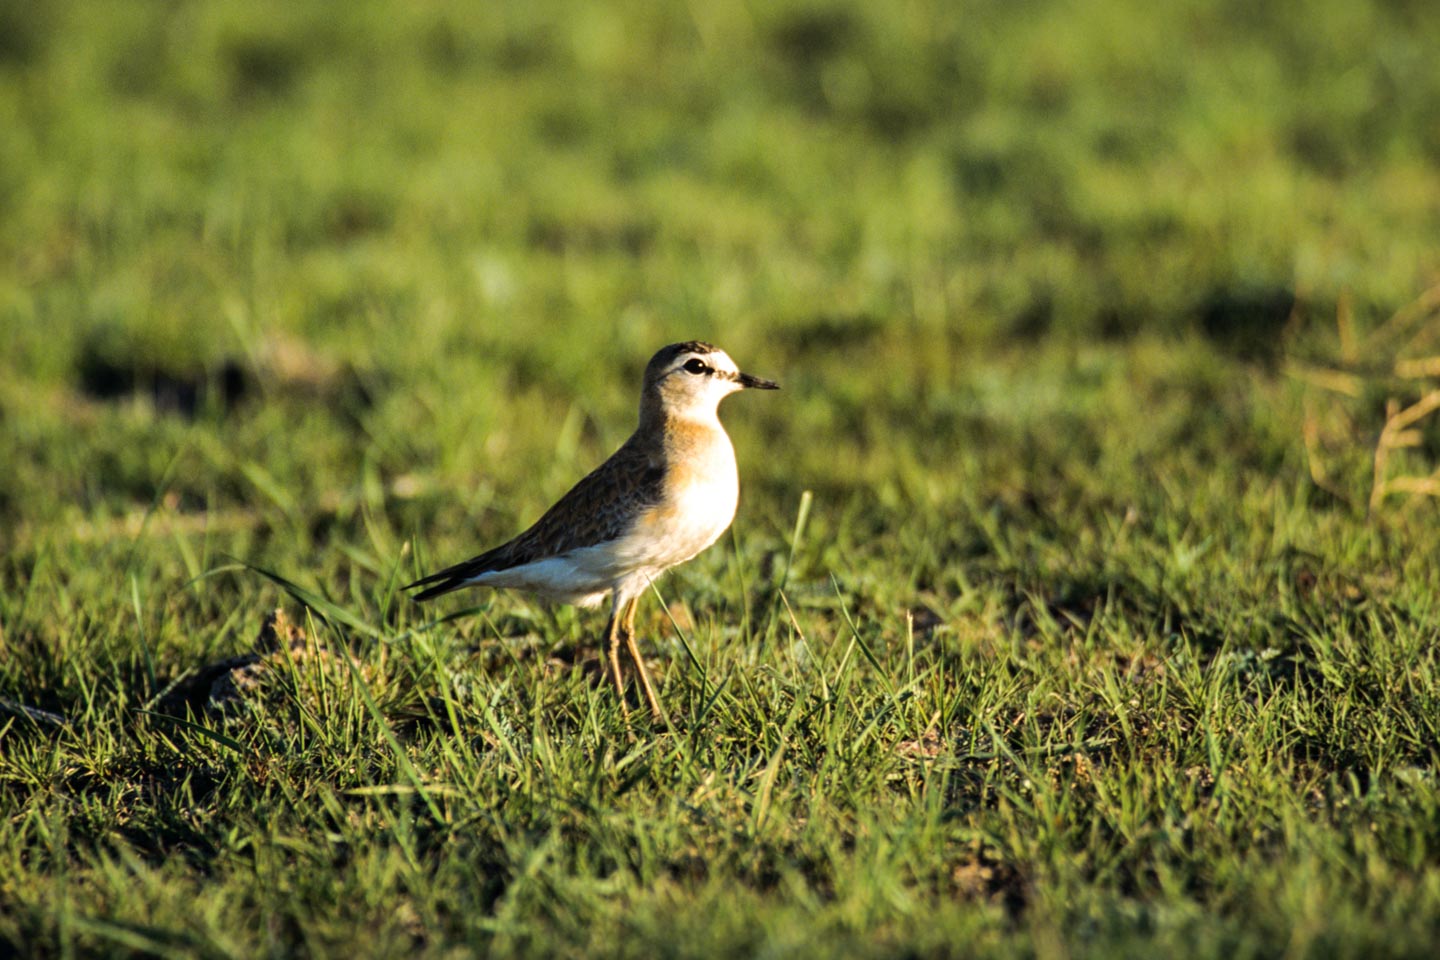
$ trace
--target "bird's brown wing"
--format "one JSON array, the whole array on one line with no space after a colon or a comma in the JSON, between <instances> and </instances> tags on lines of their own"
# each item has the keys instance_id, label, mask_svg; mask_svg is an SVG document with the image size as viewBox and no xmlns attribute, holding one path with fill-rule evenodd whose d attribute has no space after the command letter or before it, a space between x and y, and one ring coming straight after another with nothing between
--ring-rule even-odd
<instances>
[{"instance_id":1,"label":"bird's brown wing","mask_svg":"<svg viewBox=\"0 0 1440 960\"><path fill-rule=\"evenodd\" d=\"M623 536L646 509L659 503L663 493L664 464L658 453L643 449L633 437L613 455L574 486L532 526L508 542L479 555L419 579L405 588L428 587L413 598L418 601L428 600L465 585L470 579L487 572L511 568L613 540Z\"/></svg>"}]
</instances>

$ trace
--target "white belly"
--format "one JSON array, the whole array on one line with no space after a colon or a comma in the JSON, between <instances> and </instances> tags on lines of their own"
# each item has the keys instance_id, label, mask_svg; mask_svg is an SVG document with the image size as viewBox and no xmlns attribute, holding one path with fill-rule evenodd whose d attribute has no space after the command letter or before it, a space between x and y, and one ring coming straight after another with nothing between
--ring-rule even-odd
<instances>
[{"instance_id":1,"label":"white belly","mask_svg":"<svg viewBox=\"0 0 1440 960\"><path fill-rule=\"evenodd\" d=\"M602 557L586 557L604 549L600 547L593 547L515 567L480 574L468 582L496 588L516 589L536 594L550 600L586 607L598 605L612 587L613 577L607 576Z\"/></svg>"},{"instance_id":2,"label":"white belly","mask_svg":"<svg viewBox=\"0 0 1440 960\"><path fill-rule=\"evenodd\" d=\"M653 524L655 561L665 566L672 566L687 561L714 543L733 521L738 503L738 483L732 458L729 469L717 471L702 483L695 483L677 491L672 499L673 509L665 513L662 519Z\"/></svg>"}]
</instances>

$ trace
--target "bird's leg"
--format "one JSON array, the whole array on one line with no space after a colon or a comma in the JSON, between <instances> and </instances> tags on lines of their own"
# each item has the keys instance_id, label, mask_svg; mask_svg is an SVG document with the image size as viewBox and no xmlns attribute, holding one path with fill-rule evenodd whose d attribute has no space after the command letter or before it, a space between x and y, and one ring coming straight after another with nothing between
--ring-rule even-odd
<instances>
[{"instance_id":1,"label":"bird's leg","mask_svg":"<svg viewBox=\"0 0 1440 960\"><path fill-rule=\"evenodd\" d=\"M610 616L606 629L606 655L609 669L626 723L629 723L628 706L625 699L624 682L619 655L621 640L621 606L616 604Z\"/></svg>"},{"instance_id":2,"label":"bird's leg","mask_svg":"<svg viewBox=\"0 0 1440 960\"><path fill-rule=\"evenodd\" d=\"M657 722L665 722L665 716L653 687L635 639L633 623L639 600L638 597L630 599L622 611L618 611L622 618L621 634L625 641L629 655L635 663L642 688L653 718Z\"/></svg>"}]
</instances>

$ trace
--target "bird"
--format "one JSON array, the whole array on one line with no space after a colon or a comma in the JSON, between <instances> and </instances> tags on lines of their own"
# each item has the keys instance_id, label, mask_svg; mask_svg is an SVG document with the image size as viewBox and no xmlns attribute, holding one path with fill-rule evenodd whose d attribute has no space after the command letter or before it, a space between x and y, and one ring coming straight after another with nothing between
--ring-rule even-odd
<instances>
[{"instance_id":1,"label":"bird","mask_svg":"<svg viewBox=\"0 0 1440 960\"><path fill-rule=\"evenodd\" d=\"M726 352L711 343L695 340L666 345L649 360L643 375L637 428L615 453L576 484L530 527L503 544L416 580L404 589L421 589L412 599L424 602L468 586L517 589L550 600L585 607L599 606L608 595L613 601L605 630L606 672L613 683L628 723L620 655L622 644L634 665L653 720L663 723L665 716L636 643L633 624L640 596L662 573L694 557L714 543L732 523L738 502L738 470L733 446L718 417L718 405L727 395L743 389L778 390L777 382L742 372Z\"/></svg>"}]
</instances>

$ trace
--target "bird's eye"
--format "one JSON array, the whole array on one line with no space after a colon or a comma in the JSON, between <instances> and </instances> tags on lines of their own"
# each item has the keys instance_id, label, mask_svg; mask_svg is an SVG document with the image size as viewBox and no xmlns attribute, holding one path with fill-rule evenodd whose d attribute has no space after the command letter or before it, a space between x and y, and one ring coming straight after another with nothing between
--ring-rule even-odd
<instances>
[{"instance_id":1,"label":"bird's eye","mask_svg":"<svg viewBox=\"0 0 1440 960\"><path fill-rule=\"evenodd\" d=\"M683 365L683 369L689 373L697 375L709 372L710 368L699 358L692 358Z\"/></svg>"}]
</instances>

